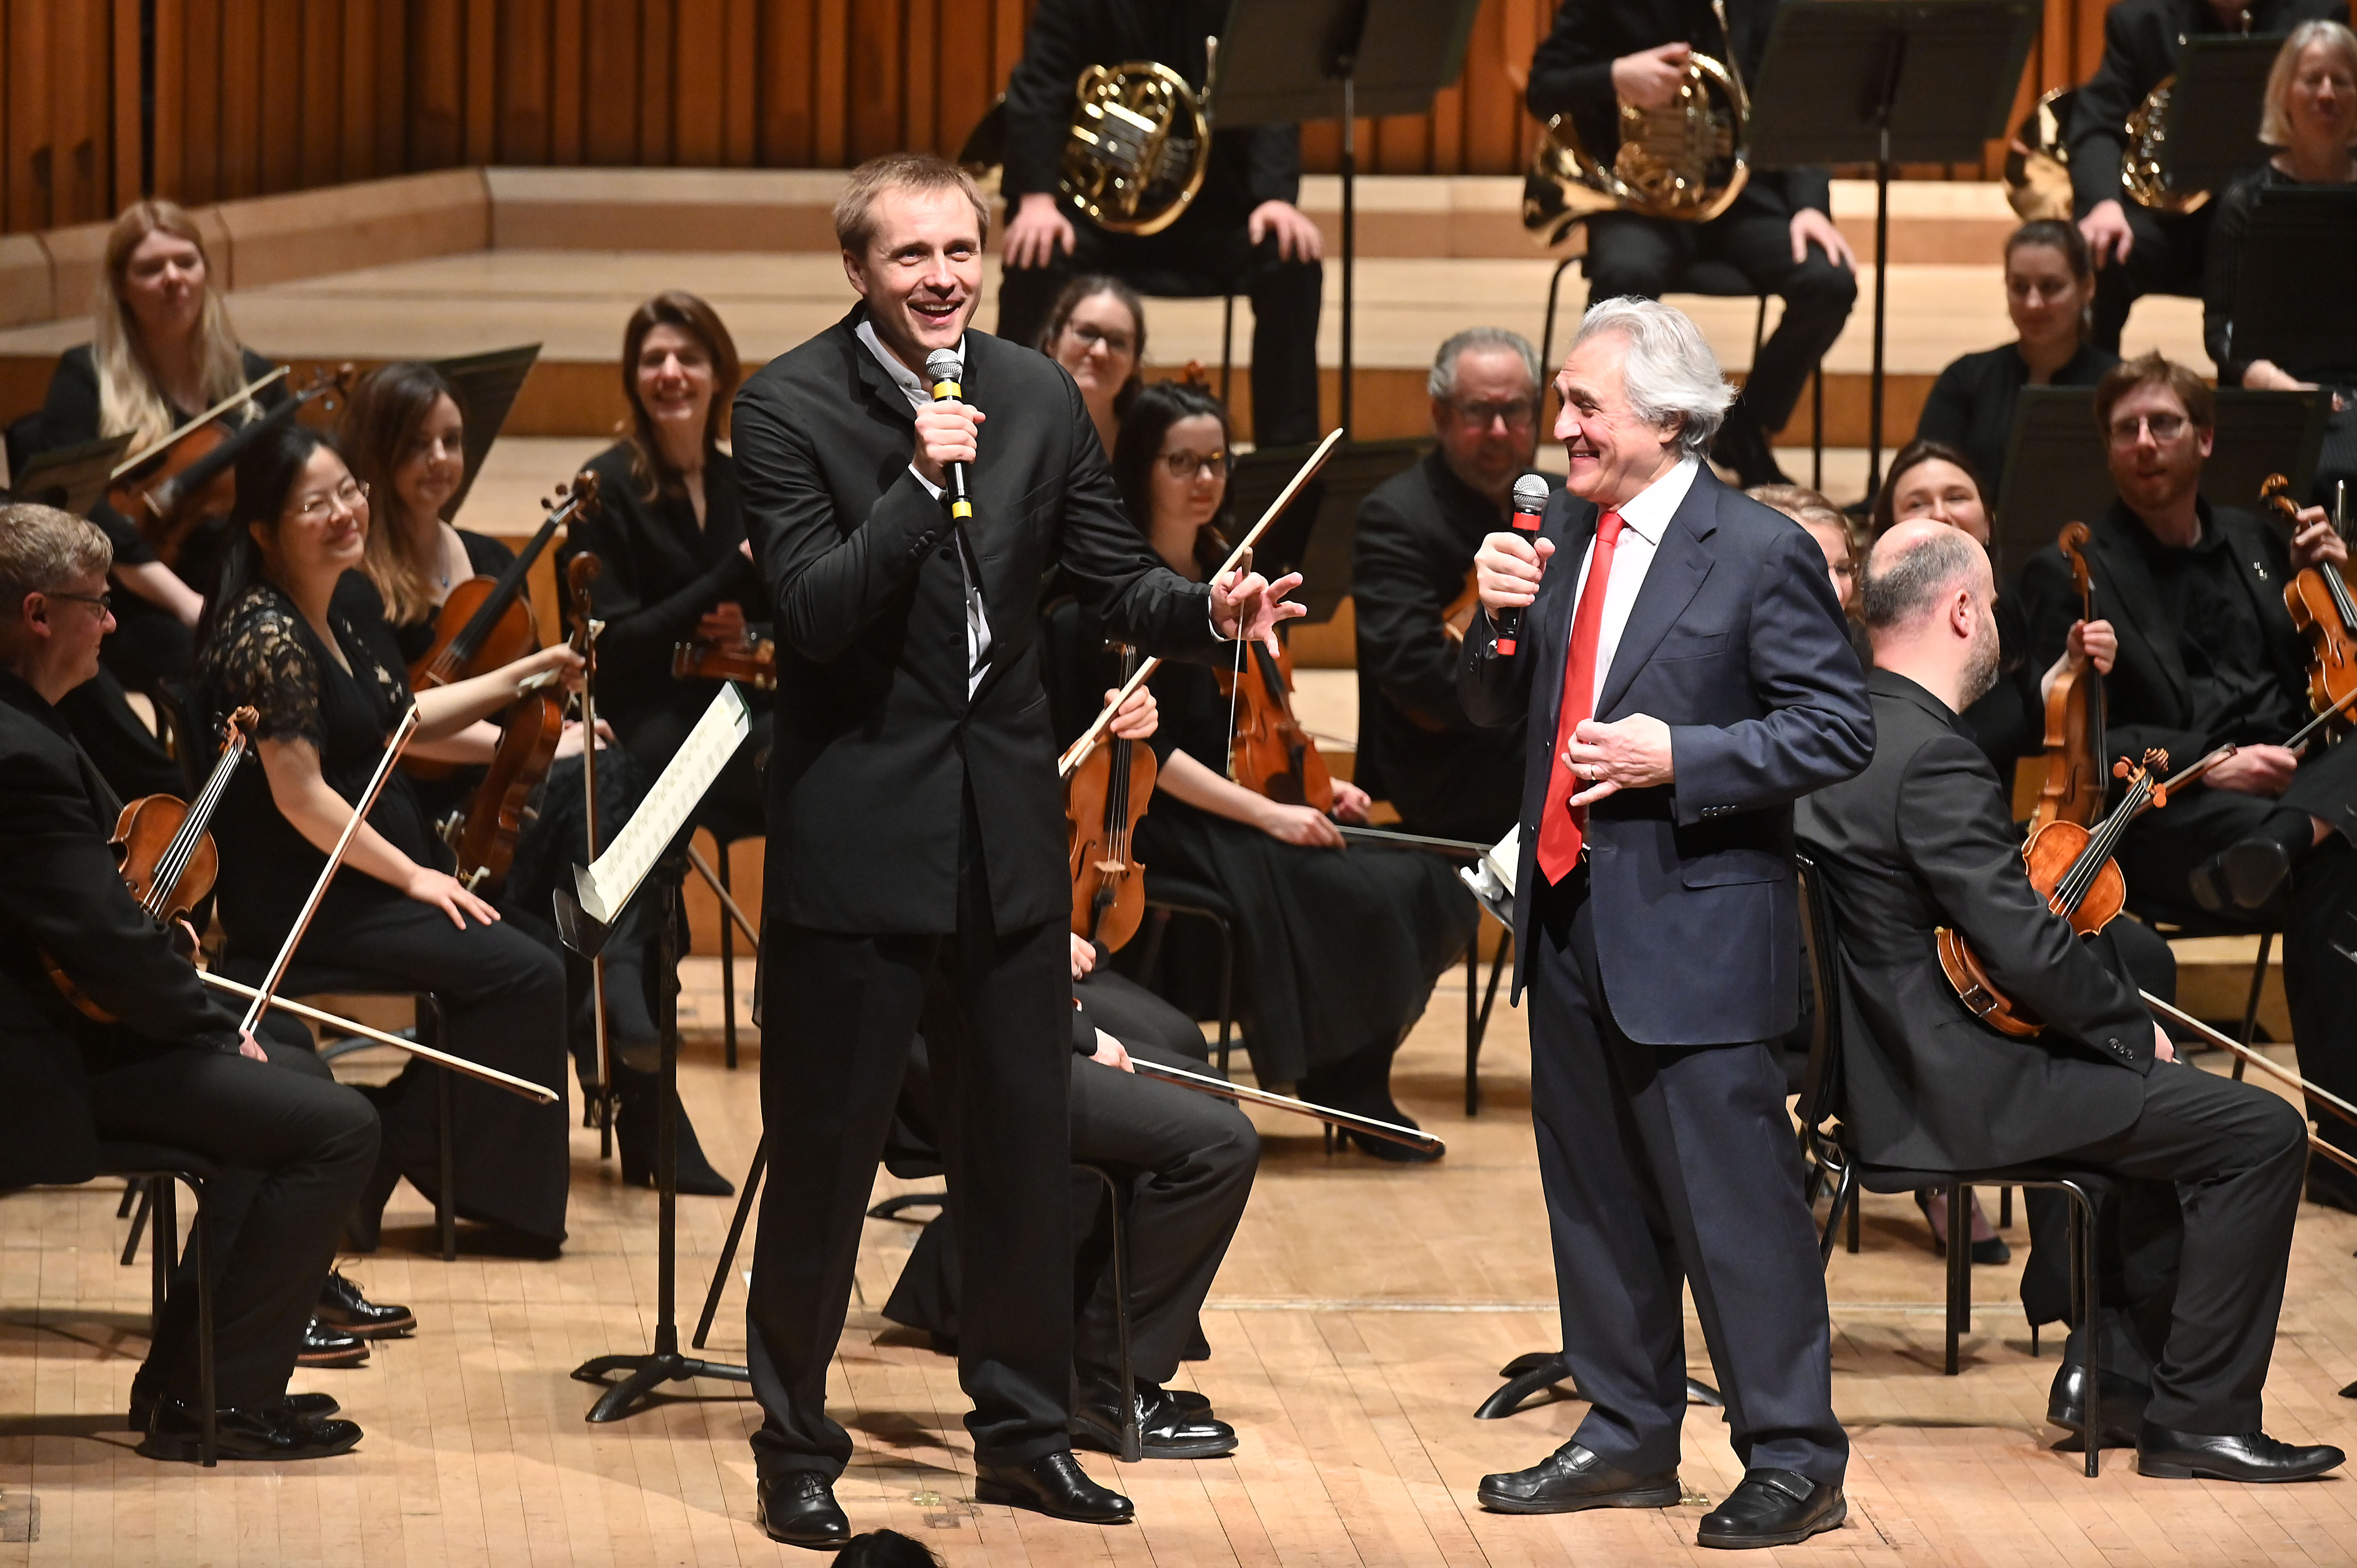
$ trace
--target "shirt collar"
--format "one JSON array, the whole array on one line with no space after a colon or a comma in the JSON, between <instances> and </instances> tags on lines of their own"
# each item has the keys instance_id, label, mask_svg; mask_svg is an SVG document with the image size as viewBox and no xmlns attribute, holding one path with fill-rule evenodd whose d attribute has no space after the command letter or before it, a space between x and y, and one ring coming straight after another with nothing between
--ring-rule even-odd
<instances>
[{"instance_id":1,"label":"shirt collar","mask_svg":"<svg viewBox=\"0 0 2357 1568\"><path fill-rule=\"evenodd\" d=\"M856 330L856 335L915 407L931 401L930 389L882 343L874 328L872 317L864 316ZM963 333L955 350L962 362L965 359L966 340Z\"/></svg>"},{"instance_id":2,"label":"shirt collar","mask_svg":"<svg viewBox=\"0 0 2357 1568\"><path fill-rule=\"evenodd\" d=\"M1650 546L1658 547L1664 532L1691 489L1700 465L1693 456L1685 456L1669 472L1658 478L1617 510L1626 528L1636 532Z\"/></svg>"}]
</instances>

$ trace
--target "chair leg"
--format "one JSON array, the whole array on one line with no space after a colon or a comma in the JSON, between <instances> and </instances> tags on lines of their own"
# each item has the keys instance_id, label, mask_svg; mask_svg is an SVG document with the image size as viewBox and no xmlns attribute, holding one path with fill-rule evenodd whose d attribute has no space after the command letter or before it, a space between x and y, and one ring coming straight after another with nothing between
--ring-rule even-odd
<instances>
[{"instance_id":1,"label":"chair leg","mask_svg":"<svg viewBox=\"0 0 2357 1568\"><path fill-rule=\"evenodd\" d=\"M1860 1251L1862 1204L1858 1194L1854 1191L1847 1208L1846 1240L1846 1251L1852 1255ZM1846 1171L1845 1181L1854 1180Z\"/></svg>"},{"instance_id":2,"label":"chair leg","mask_svg":"<svg viewBox=\"0 0 2357 1568\"><path fill-rule=\"evenodd\" d=\"M1219 1011L1220 1029L1217 1046L1217 1060L1220 1072L1224 1077L1228 1072L1232 1044L1233 950L1232 934L1224 918L1212 916L1219 936L1221 958L1221 972Z\"/></svg>"},{"instance_id":3,"label":"chair leg","mask_svg":"<svg viewBox=\"0 0 2357 1568\"><path fill-rule=\"evenodd\" d=\"M2008 1186L2000 1187L1998 1230L2010 1229L2013 1222L2013 1188Z\"/></svg>"},{"instance_id":4,"label":"chair leg","mask_svg":"<svg viewBox=\"0 0 2357 1568\"><path fill-rule=\"evenodd\" d=\"M1480 1097L1478 1064L1481 1038L1476 994L1480 975L1478 927L1469 941L1466 952L1465 1005L1465 1096L1466 1112L1469 1117L1478 1115Z\"/></svg>"},{"instance_id":5,"label":"chair leg","mask_svg":"<svg viewBox=\"0 0 2357 1568\"><path fill-rule=\"evenodd\" d=\"M1764 326L1769 296L1764 294L1758 296L1758 306L1756 317L1751 364L1756 369L1758 358L1764 340Z\"/></svg>"},{"instance_id":6,"label":"chair leg","mask_svg":"<svg viewBox=\"0 0 2357 1568\"><path fill-rule=\"evenodd\" d=\"M2091 1197L2075 1184L2065 1183L2063 1188L2072 1203L2071 1254L2074 1275L2072 1294L2079 1321L2083 1327L2083 1386L2085 1391L2085 1473L2091 1479L2099 1477L2103 1426L2101 1415L2100 1294L2096 1238L2097 1211Z\"/></svg>"},{"instance_id":7,"label":"chair leg","mask_svg":"<svg viewBox=\"0 0 2357 1568\"><path fill-rule=\"evenodd\" d=\"M1970 1224L1971 1187L1961 1182L1951 1182L1948 1192L1947 1279L1947 1325L1944 1369L1946 1376L1958 1376L1960 1338L1971 1329Z\"/></svg>"},{"instance_id":8,"label":"chair leg","mask_svg":"<svg viewBox=\"0 0 2357 1568\"><path fill-rule=\"evenodd\" d=\"M1580 261L1581 256L1566 256L1556 266L1552 275L1549 286L1540 352L1542 368L1553 365L1551 354L1553 334L1556 321L1560 285L1565 273Z\"/></svg>"},{"instance_id":9,"label":"chair leg","mask_svg":"<svg viewBox=\"0 0 2357 1568\"><path fill-rule=\"evenodd\" d=\"M135 1209L131 1210L131 1222L120 1261L122 1266L129 1267L135 1258L141 1240L151 1217L153 1203L153 1189L151 1181L134 1179L126 1187L125 1208L134 1189L138 1194Z\"/></svg>"},{"instance_id":10,"label":"chair leg","mask_svg":"<svg viewBox=\"0 0 2357 1568\"><path fill-rule=\"evenodd\" d=\"M2261 932L2261 943L2254 968L2239 1040L2247 1049L2255 1041L2257 1017L2275 933L2271 929ZM2244 1078L2246 1067L2244 1059L2238 1056L2233 1066L2233 1077L2239 1081Z\"/></svg>"},{"instance_id":11,"label":"chair leg","mask_svg":"<svg viewBox=\"0 0 2357 1568\"><path fill-rule=\"evenodd\" d=\"M1222 406L1232 407L1232 340L1235 311L1235 295L1231 292L1223 298L1222 347L1221 371L1220 394Z\"/></svg>"},{"instance_id":12,"label":"chair leg","mask_svg":"<svg viewBox=\"0 0 2357 1568\"><path fill-rule=\"evenodd\" d=\"M438 1175L436 1216L441 1255L445 1262L457 1261L455 1169L455 1076L450 1069L436 1068L436 1132ZM438 998L427 993L419 996L415 1008L421 1033L430 1035L430 1043L438 1049L447 1049L444 1015Z\"/></svg>"},{"instance_id":13,"label":"chair leg","mask_svg":"<svg viewBox=\"0 0 2357 1568\"><path fill-rule=\"evenodd\" d=\"M1120 1380L1124 1412L1120 1435L1122 1462L1134 1464L1141 1461L1141 1438L1137 1421L1129 1294L1126 1209L1128 1197L1112 1171L1093 1166L1082 1166L1098 1176L1106 1186L1111 1219L1113 1286Z\"/></svg>"},{"instance_id":14,"label":"chair leg","mask_svg":"<svg viewBox=\"0 0 2357 1568\"><path fill-rule=\"evenodd\" d=\"M1846 1213L1854 1220L1857 1208L1857 1176L1854 1169L1845 1165L1839 1172L1823 1234L1820 1240L1821 1264L1829 1264L1834 1246L1834 1240ZM1850 1251L1856 1251L1854 1228Z\"/></svg>"},{"instance_id":15,"label":"chair leg","mask_svg":"<svg viewBox=\"0 0 2357 1568\"><path fill-rule=\"evenodd\" d=\"M721 975L724 1008L724 1058L726 1068L734 1071L738 1066L738 1046L735 1004L733 923L723 909L720 923L720 954L722 961ZM716 873L722 891L733 897L731 877L729 846L716 836Z\"/></svg>"},{"instance_id":16,"label":"chair leg","mask_svg":"<svg viewBox=\"0 0 2357 1568\"><path fill-rule=\"evenodd\" d=\"M151 1342L160 1325L161 1314L168 1294L170 1280L178 1261L177 1191L169 1178L152 1178L153 1208L153 1238L151 1247Z\"/></svg>"},{"instance_id":17,"label":"chair leg","mask_svg":"<svg viewBox=\"0 0 2357 1568\"><path fill-rule=\"evenodd\" d=\"M214 1304L210 1257L210 1241L205 1209L203 1184L191 1180L189 1184L197 1209L192 1228L196 1256L200 1419L200 1461L209 1468L218 1465Z\"/></svg>"},{"instance_id":18,"label":"chair leg","mask_svg":"<svg viewBox=\"0 0 2357 1568\"><path fill-rule=\"evenodd\" d=\"M1822 492L1824 485L1824 412L1823 368L1821 363L1811 378L1812 397L1812 487Z\"/></svg>"},{"instance_id":19,"label":"chair leg","mask_svg":"<svg viewBox=\"0 0 2357 1568\"><path fill-rule=\"evenodd\" d=\"M126 1178L124 1191L118 1205L116 1216L118 1219L129 1218L132 1213L135 1202L142 1195L142 1183L137 1177Z\"/></svg>"}]
</instances>

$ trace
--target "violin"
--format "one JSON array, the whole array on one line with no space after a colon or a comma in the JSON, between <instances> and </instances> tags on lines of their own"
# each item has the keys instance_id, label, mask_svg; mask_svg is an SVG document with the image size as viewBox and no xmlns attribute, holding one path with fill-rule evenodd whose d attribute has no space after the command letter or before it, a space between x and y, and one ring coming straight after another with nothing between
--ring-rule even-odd
<instances>
[{"instance_id":1,"label":"violin","mask_svg":"<svg viewBox=\"0 0 2357 1568\"><path fill-rule=\"evenodd\" d=\"M2125 903L2125 880L2112 856L2130 822L2147 810L2165 806L2171 792L2190 781L2190 777L2161 781L2155 776L2168 765L2166 751L2152 750L2137 767L2123 757L2115 764L2112 774L2127 781L2122 800L2091 828L2060 818L2032 831L2022 851L2030 884L2081 938L2094 935L2121 912ZM1986 1024L2010 1036L2028 1038L2040 1032L2044 1023L2001 993L1961 932L1943 926L1935 931L1935 945L1943 971L1966 1008Z\"/></svg>"},{"instance_id":2,"label":"violin","mask_svg":"<svg viewBox=\"0 0 2357 1568\"><path fill-rule=\"evenodd\" d=\"M672 665L673 677L679 680L720 680L742 682L764 693L775 690L775 641L748 633L734 640L697 639L674 644Z\"/></svg>"},{"instance_id":3,"label":"violin","mask_svg":"<svg viewBox=\"0 0 2357 1568\"><path fill-rule=\"evenodd\" d=\"M2101 677L2090 664L2083 668L2064 667L2047 693L2044 742L2045 776L2031 819L2032 832L2058 821L2086 827L2101 814L2109 789L2100 760L2103 752L2104 697ZM2072 521L2061 529L2057 544L2071 569L2080 598L2083 622L2093 623L2094 616L2091 574L2083 552L2091 532L2085 523Z\"/></svg>"},{"instance_id":4,"label":"violin","mask_svg":"<svg viewBox=\"0 0 2357 1568\"><path fill-rule=\"evenodd\" d=\"M1294 683L1289 650L1272 655L1264 644L1249 644L1250 667L1241 681L1228 670L1215 671L1222 694L1238 705L1230 758L1232 779L1250 790L1284 804L1306 804L1323 813L1333 809L1333 785L1328 769L1313 741L1294 717L1288 699Z\"/></svg>"},{"instance_id":5,"label":"violin","mask_svg":"<svg viewBox=\"0 0 2357 1568\"><path fill-rule=\"evenodd\" d=\"M186 930L191 911L211 893L218 872L218 853L206 830L210 817L227 793L231 778L247 753L259 714L249 705L233 710L223 725L223 749L192 805L165 793L143 797L124 806L110 843L127 886L145 916L160 929ZM99 1023L114 1023L114 1017L85 996L46 952L41 960L52 981L79 1011Z\"/></svg>"},{"instance_id":6,"label":"violin","mask_svg":"<svg viewBox=\"0 0 2357 1568\"><path fill-rule=\"evenodd\" d=\"M1065 806L1069 832L1069 866L1072 888L1071 929L1075 935L1116 951L1135 935L1145 913L1143 867L1133 859L1129 844L1136 823L1148 809L1157 773L1157 759L1149 746L1108 736L1065 778ZM1135 671L1136 650L1123 648L1123 683Z\"/></svg>"},{"instance_id":7,"label":"violin","mask_svg":"<svg viewBox=\"0 0 2357 1568\"><path fill-rule=\"evenodd\" d=\"M317 371L303 392L253 420L232 424L231 412L249 403L257 392L288 373L285 367L251 383L113 470L106 495L106 503L132 521L163 564L177 568L187 542L200 532L224 525L235 500L234 466L242 451L263 434L287 424L303 406L318 398L342 392L354 367L347 364L336 371Z\"/></svg>"},{"instance_id":8,"label":"violin","mask_svg":"<svg viewBox=\"0 0 2357 1568\"><path fill-rule=\"evenodd\" d=\"M2341 571L2329 563L2300 569L2284 590L2286 606L2296 628L2308 638L2310 646L2309 698L2312 711L2320 714L2336 710L2357 692L2357 607ZM2288 495L2288 481L2283 474L2268 475L2261 489L2261 499L2275 508L2297 532L2298 506Z\"/></svg>"}]
</instances>

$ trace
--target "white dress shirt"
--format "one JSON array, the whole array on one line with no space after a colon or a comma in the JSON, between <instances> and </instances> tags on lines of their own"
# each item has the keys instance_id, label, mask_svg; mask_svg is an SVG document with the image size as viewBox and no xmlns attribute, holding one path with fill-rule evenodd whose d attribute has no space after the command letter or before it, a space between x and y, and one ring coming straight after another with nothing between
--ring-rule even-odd
<instances>
[{"instance_id":1,"label":"white dress shirt","mask_svg":"<svg viewBox=\"0 0 2357 1568\"><path fill-rule=\"evenodd\" d=\"M1599 716L1597 707L1631 610L1667 527L1691 489L1699 463L1689 456L1621 507L1615 509L1625 525L1616 544L1602 609L1589 713ZM1573 601L1575 617L1594 553L1594 540L1581 564Z\"/></svg>"},{"instance_id":2,"label":"white dress shirt","mask_svg":"<svg viewBox=\"0 0 2357 1568\"><path fill-rule=\"evenodd\" d=\"M978 583L978 570L970 558L963 529L956 532L964 601L969 663L968 694L971 699L986 671L992 639ZM871 320L863 318L856 332L858 338L908 398L913 409L920 409L932 401L929 387L881 343ZM909 469L937 500L942 489L926 478L912 461ZM955 351L963 362L966 349L963 334Z\"/></svg>"}]
</instances>

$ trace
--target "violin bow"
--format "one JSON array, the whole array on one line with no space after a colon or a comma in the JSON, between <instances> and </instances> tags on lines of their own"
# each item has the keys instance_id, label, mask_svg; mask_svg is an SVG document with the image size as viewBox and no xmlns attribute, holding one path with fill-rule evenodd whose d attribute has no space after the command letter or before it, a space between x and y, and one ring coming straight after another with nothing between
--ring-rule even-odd
<instances>
[{"instance_id":1,"label":"violin bow","mask_svg":"<svg viewBox=\"0 0 2357 1568\"><path fill-rule=\"evenodd\" d=\"M554 1103L558 1098L556 1091L534 1082L370 1026L321 1009L284 998L275 1000L274 1005L293 1015L381 1044L482 1080L538 1103ZM250 999L262 995L258 990L207 970L199 970L199 977L207 986Z\"/></svg>"},{"instance_id":2,"label":"violin bow","mask_svg":"<svg viewBox=\"0 0 2357 1568\"><path fill-rule=\"evenodd\" d=\"M2348 1123L2357 1126L2357 1106L2319 1087L2253 1048L2147 992L2138 993L2151 1010L2187 1028L2215 1047L2227 1050L2242 1061L2266 1072L2302 1095L2309 1103ZM2310 1147L2357 1175L2357 1158L2309 1133Z\"/></svg>"},{"instance_id":3,"label":"violin bow","mask_svg":"<svg viewBox=\"0 0 2357 1568\"><path fill-rule=\"evenodd\" d=\"M240 1027L241 1034L251 1034L273 1003L274 993L354 836L372 808L400 757L420 723L420 711L414 698L386 745L384 754L366 790L355 807L259 990L254 991Z\"/></svg>"},{"instance_id":4,"label":"violin bow","mask_svg":"<svg viewBox=\"0 0 2357 1568\"><path fill-rule=\"evenodd\" d=\"M108 475L110 482L120 478L167 448L185 435L242 403L249 402L261 391L291 374L291 365L282 365L268 374L259 378L147 446L120 461Z\"/></svg>"},{"instance_id":5,"label":"violin bow","mask_svg":"<svg viewBox=\"0 0 2357 1568\"><path fill-rule=\"evenodd\" d=\"M1151 1078L1211 1096L1308 1116L1342 1129L1394 1142L1426 1153L1446 1153L1443 1140L1426 1132L1371 1117L1322 1106L1307 1101L1178 1069L1134 1056L1130 1059L1138 1076Z\"/></svg>"},{"instance_id":6,"label":"violin bow","mask_svg":"<svg viewBox=\"0 0 2357 1568\"><path fill-rule=\"evenodd\" d=\"M1246 561L1255 542L1293 501L1303 487L1318 475L1344 436L1344 429L1338 427L1330 431L1211 577L1215 581ZM1059 778L1068 778L1101 742L1115 714L1163 662L1159 657L1148 657L1140 665L1080 738L1063 755L1059 763Z\"/></svg>"}]
</instances>

